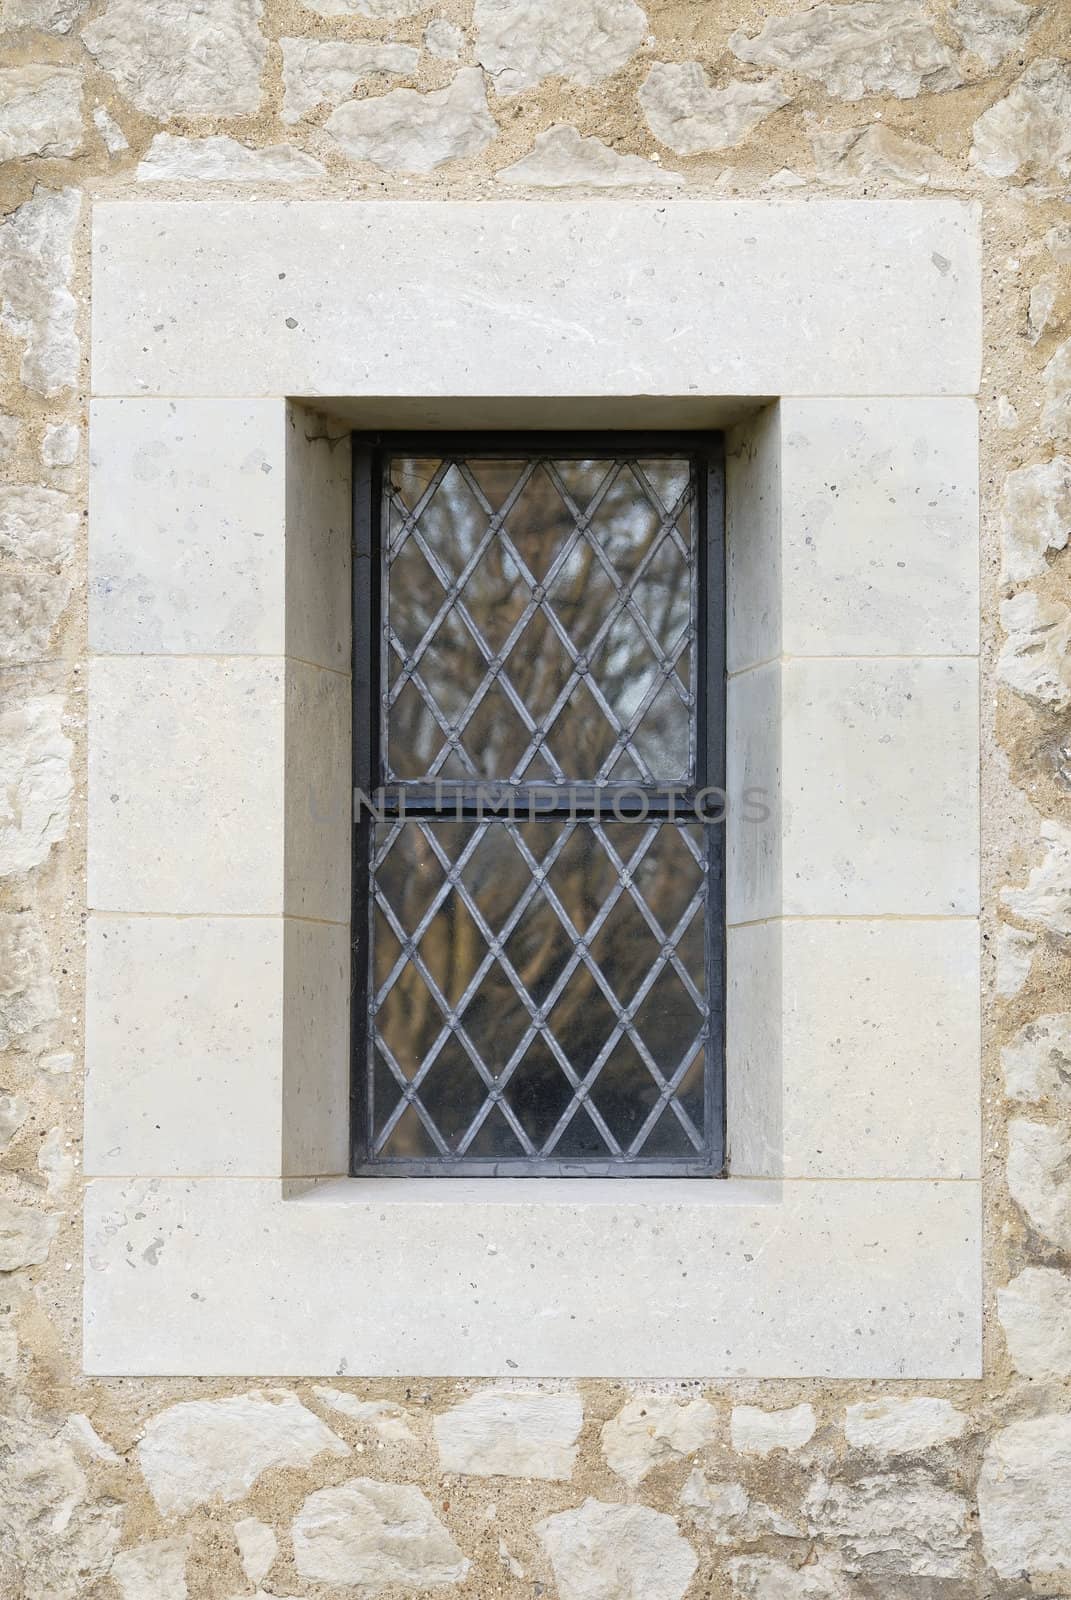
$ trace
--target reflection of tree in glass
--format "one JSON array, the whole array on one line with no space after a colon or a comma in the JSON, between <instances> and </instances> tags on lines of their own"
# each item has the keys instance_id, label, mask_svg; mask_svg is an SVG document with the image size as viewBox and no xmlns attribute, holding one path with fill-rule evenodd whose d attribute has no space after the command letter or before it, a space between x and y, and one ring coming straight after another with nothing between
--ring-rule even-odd
<instances>
[{"instance_id":1,"label":"reflection of tree in glass","mask_svg":"<svg viewBox=\"0 0 1071 1600\"><path fill-rule=\"evenodd\" d=\"M620 1008L631 1003L701 884L701 869L683 841L683 824L662 824L633 878L663 933L657 938L626 889L592 940L591 951L619 1005L612 1005L588 968L580 963L547 1013L550 1030L579 1077L586 1074L611 1036ZM505 953L536 1008L543 1004L618 881L619 870L587 823L521 823L516 831L537 863L544 860L565 828L570 836L548 870L548 881L573 925L567 930L545 896L538 891L505 941ZM689 1054L694 1056L679 1097L700 1130L703 1116L702 1051L693 1049L703 1018L676 973L663 968L635 1017L635 1027L663 1074L669 1077ZM462 872L463 885L493 935L498 935L530 881L530 870L506 826L492 822ZM486 953L486 942L455 889L435 915L419 945L420 955L449 1006L456 1006ZM407 1076L412 1076L442 1030L443 1016L414 964L404 968L379 1013L376 1025ZM528 1026L529 1014L502 968L494 962L460 1019L490 1073L500 1073ZM415 929L442 882L442 871L418 823L407 822L378 873L378 885L407 933ZM625 1145L637 1134L657 1096L657 1086L634 1043L620 1039L600 1073L592 1098L617 1140ZM573 1094L548 1045L537 1038L510 1079L505 1097L537 1147L549 1134ZM486 1095L478 1073L456 1040L450 1040L427 1076L421 1098L454 1149ZM468 1154L477 1157L520 1156L523 1148L497 1109L486 1122ZM607 1155L608 1147L586 1112L577 1114L556 1154L577 1158ZM383 1153L396 1159L432 1154L429 1136L415 1117L406 1114ZM688 1154L688 1143L673 1115L660 1120L644 1149L647 1155ZM680 941L681 957L701 997L704 989L701 911ZM626 865L643 841L646 826L607 822L607 838ZM435 838L453 862L472 838L472 823L434 823ZM399 950L381 918L376 933L376 983L382 984ZM382 1073L375 1121L380 1129L398 1100L398 1088ZM689 831L698 846L702 830L692 824ZM377 849L389 830L378 826Z\"/></svg>"},{"instance_id":2,"label":"reflection of tree in glass","mask_svg":"<svg viewBox=\"0 0 1071 1600\"><path fill-rule=\"evenodd\" d=\"M582 516L611 472L614 478L593 515L589 532L576 543L547 586L547 599L577 652L587 654L594 637L629 587L662 657L669 658L692 618L691 568L677 542L661 533L662 519L627 463L561 460L552 465ZM662 666L633 615L623 609L589 660L590 673L622 727L636 716L647 693L655 691L633 741L657 782L687 775L689 710L670 682L662 682ZM451 582L458 577L486 534L489 519L479 494L497 513L527 468L523 461L475 460L450 464L419 518L419 533ZM412 656L443 604L446 592L413 537L398 541L401 523L443 468L440 460L408 458L391 461L389 622L404 658ZM453 750L437 770L447 779L470 775L539 780L555 772L545 753L521 762L532 736L509 698L495 682L459 736L471 767ZM507 533L538 587L572 533L576 523L546 463L537 464L505 519ZM499 656L532 597L532 589L502 539L495 536L461 591L463 603L492 656ZM543 725L573 671L571 657L541 604L507 654L504 671L537 728ZM457 726L486 670L487 660L456 608L450 607L419 662L420 677L448 725ZM615 747L616 730L583 682L548 728L547 743L566 779L594 780ZM392 771L401 778L424 777L444 744L444 734L415 684L407 683L389 715L388 750ZM668 512L684 494L687 502L675 523L686 550L693 548L688 462L647 459L637 464ZM621 754L607 775L618 782L637 779L642 769L628 754ZM675 666L681 687L689 690L693 656L689 646ZM393 685L403 668L397 650L389 650L388 674Z\"/></svg>"}]
</instances>

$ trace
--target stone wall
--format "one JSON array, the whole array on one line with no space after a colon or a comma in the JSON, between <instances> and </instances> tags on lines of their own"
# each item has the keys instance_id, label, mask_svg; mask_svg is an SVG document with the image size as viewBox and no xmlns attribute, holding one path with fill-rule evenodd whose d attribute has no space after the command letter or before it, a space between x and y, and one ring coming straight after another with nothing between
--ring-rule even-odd
<instances>
[{"instance_id":1,"label":"stone wall","mask_svg":"<svg viewBox=\"0 0 1071 1600\"><path fill-rule=\"evenodd\" d=\"M844 1596L1015 1597L1071 1593L1071 1033L1067 957L1071 929L1071 223L1071 15L1066 0L861 0L819 5L682 0L444 0L0 0L0 364L0 772L0 1595L5 1600L227 1600L230 1595L427 1592L588 1600L844 1600ZM983 383L987 1267L986 1377L979 1383L661 1385L396 1383L86 1380L79 1372L81 987L83 965L85 372L88 198L156 194L470 198L600 191L693 197L917 194L925 188L980 201L986 242L987 339Z\"/></svg>"}]
</instances>

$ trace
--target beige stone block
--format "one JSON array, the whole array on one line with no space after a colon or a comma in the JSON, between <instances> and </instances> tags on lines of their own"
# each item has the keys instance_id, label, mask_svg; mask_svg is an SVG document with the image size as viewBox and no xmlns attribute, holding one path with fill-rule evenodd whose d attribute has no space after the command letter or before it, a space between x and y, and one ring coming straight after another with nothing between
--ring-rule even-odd
<instances>
[{"instance_id":1,"label":"beige stone block","mask_svg":"<svg viewBox=\"0 0 1071 1600\"><path fill-rule=\"evenodd\" d=\"M113 657L97 659L90 664L88 898L93 909L143 912L277 914L283 910L283 806L284 664L275 658Z\"/></svg>"},{"instance_id":2,"label":"beige stone block","mask_svg":"<svg viewBox=\"0 0 1071 1600\"><path fill-rule=\"evenodd\" d=\"M978 692L976 663L970 660L797 660L786 663L783 674L783 909L787 915L971 915L978 909Z\"/></svg>"}]
</instances>

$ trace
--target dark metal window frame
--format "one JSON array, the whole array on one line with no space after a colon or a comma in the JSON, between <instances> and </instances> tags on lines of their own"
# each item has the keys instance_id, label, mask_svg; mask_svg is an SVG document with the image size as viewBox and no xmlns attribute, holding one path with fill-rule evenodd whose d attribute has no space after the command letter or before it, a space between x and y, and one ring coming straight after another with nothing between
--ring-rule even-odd
<instances>
[{"instance_id":1,"label":"dark metal window frame","mask_svg":"<svg viewBox=\"0 0 1071 1600\"><path fill-rule=\"evenodd\" d=\"M355 795L374 797L379 814L396 817L404 788L406 817L455 819L487 812L489 790L512 796L518 810L527 807L529 789L524 784L443 782L438 805L435 786L383 781L381 722L384 569L385 553L382 525L383 460L399 456L494 458L536 454L563 459L629 459L641 456L692 457L697 468L696 785L659 795L657 785L598 785L604 819L614 789L647 795L649 817L689 814L702 790L725 790L725 604L723 439L719 433L633 432L426 432L353 434L352 659L353 782ZM694 1160L621 1159L613 1161L533 1159L498 1161L443 1157L433 1160L375 1160L371 1147L371 1023L369 985L373 896L371 876L374 819L365 805L355 805L353 831L351 953L351 1173L384 1177L511 1176L718 1177L724 1175L725 1141L724 1013L725 1009L724 903L724 824L710 821L704 828L707 856L707 902L704 915L708 1022L705 1079L706 1150ZM584 816L584 795L574 784L572 816ZM587 810L595 813L595 786L591 786ZM538 815L551 821L555 813L543 804ZM530 786L546 801L547 784Z\"/></svg>"}]
</instances>

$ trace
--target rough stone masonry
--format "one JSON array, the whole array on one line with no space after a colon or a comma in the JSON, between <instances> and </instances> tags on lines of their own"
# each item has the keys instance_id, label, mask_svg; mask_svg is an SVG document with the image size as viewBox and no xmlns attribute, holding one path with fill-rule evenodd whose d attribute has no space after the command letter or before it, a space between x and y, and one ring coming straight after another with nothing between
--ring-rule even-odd
<instances>
[{"instance_id":1,"label":"rough stone masonry","mask_svg":"<svg viewBox=\"0 0 1071 1600\"><path fill-rule=\"evenodd\" d=\"M1065 0L858 0L810 5L788 0L493 0L0 0L0 465L0 1278L0 1595L5 1600L229 1600L229 1596L433 1593L584 1600L810 1600L1062 1596L1071 1593L1071 591L1071 13ZM282 1388L231 1381L86 1380L79 1370L79 1099L83 946L86 247L89 198L139 194L466 198L602 191L694 197L916 194L926 188L980 202L986 243L986 361L983 377L987 1284L986 1377L976 1383L729 1383L643 1388L618 1384L295 1383Z\"/></svg>"}]
</instances>

